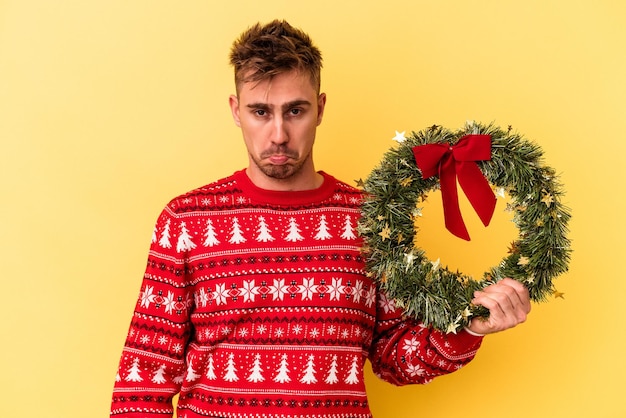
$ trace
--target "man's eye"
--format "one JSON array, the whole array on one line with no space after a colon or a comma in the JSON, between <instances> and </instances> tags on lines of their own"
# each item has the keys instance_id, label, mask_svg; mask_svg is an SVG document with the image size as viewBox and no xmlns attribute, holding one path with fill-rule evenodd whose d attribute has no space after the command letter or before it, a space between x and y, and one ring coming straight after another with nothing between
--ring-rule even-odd
<instances>
[{"instance_id":1,"label":"man's eye","mask_svg":"<svg viewBox=\"0 0 626 418\"><path fill-rule=\"evenodd\" d=\"M302 113L302 110L298 108L294 108L289 110L290 115L295 116L296 116Z\"/></svg>"},{"instance_id":2,"label":"man's eye","mask_svg":"<svg viewBox=\"0 0 626 418\"><path fill-rule=\"evenodd\" d=\"M262 109L258 109L254 112L257 116L261 117L266 115L268 113L264 110Z\"/></svg>"}]
</instances>

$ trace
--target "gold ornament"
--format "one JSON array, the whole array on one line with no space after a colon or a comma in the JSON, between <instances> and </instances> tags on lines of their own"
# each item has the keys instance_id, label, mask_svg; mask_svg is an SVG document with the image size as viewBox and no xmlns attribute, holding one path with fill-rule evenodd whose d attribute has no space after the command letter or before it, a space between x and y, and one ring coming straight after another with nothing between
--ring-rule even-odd
<instances>
[{"instance_id":1,"label":"gold ornament","mask_svg":"<svg viewBox=\"0 0 626 418\"><path fill-rule=\"evenodd\" d=\"M390 239L391 230L390 229L387 224L385 226L381 232L379 232L379 234L381 237L384 242L385 240L386 239Z\"/></svg>"},{"instance_id":2,"label":"gold ornament","mask_svg":"<svg viewBox=\"0 0 626 418\"><path fill-rule=\"evenodd\" d=\"M548 207L554 202L554 199L552 195L546 192L543 196L541 200L542 202L546 204L547 208Z\"/></svg>"}]
</instances>

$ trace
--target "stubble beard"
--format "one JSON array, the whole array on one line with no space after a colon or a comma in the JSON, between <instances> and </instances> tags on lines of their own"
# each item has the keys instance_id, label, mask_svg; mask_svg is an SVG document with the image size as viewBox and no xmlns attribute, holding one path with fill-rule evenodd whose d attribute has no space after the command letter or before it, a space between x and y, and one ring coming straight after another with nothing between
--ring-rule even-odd
<instances>
[{"instance_id":1,"label":"stubble beard","mask_svg":"<svg viewBox=\"0 0 626 418\"><path fill-rule=\"evenodd\" d=\"M263 174L270 178L278 180L288 180L301 172L304 165L310 157L310 153L304 158L300 160L297 153L289 151L281 152L290 157L296 161L295 163L288 163L280 165L268 164L262 163L261 159L265 158L270 155L274 154L276 152L267 152L262 154L260 159L251 155L253 161Z\"/></svg>"}]
</instances>

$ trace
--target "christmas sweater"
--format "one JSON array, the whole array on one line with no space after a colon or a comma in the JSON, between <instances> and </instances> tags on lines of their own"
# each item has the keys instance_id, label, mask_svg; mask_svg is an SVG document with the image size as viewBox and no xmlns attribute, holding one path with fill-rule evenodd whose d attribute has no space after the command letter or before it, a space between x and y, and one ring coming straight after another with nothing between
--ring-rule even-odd
<instances>
[{"instance_id":1,"label":"christmas sweater","mask_svg":"<svg viewBox=\"0 0 626 418\"><path fill-rule=\"evenodd\" d=\"M172 398L178 393L177 414L179 418L212 417L235 418L371 418L364 383L364 363L368 358L376 375L393 384L425 383L437 376L457 370L472 359L482 340L465 332L446 335L403 316L401 310L379 290L366 271L361 239L356 231L362 192L322 172L324 184L316 190L289 192L260 190L251 182L244 171L171 200L157 219L139 296L121 358L112 398L111 415L117 417L172 417Z\"/></svg>"}]
</instances>

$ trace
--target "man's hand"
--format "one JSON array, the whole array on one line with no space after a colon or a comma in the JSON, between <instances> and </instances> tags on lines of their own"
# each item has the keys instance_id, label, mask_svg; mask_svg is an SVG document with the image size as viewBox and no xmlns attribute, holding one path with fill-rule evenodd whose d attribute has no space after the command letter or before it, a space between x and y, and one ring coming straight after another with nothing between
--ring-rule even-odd
<instances>
[{"instance_id":1,"label":"man's hand","mask_svg":"<svg viewBox=\"0 0 626 418\"><path fill-rule=\"evenodd\" d=\"M467 328L472 332L485 335L505 330L513 327L525 321L531 308L529 294L527 289L521 282L508 278L506 278L498 282L474 293L473 304L482 306L488 309L490 313L489 318L475 318L471 320Z\"/></svg>"}]
</instances>

